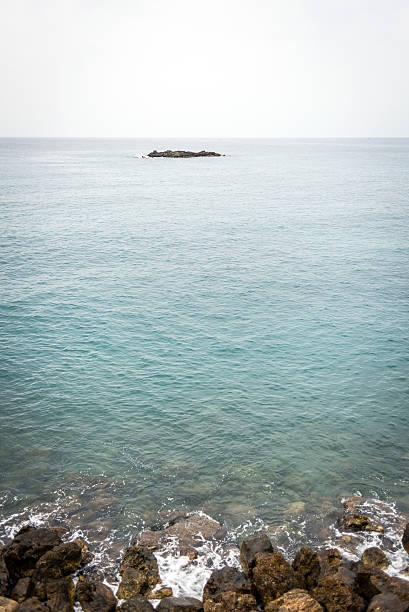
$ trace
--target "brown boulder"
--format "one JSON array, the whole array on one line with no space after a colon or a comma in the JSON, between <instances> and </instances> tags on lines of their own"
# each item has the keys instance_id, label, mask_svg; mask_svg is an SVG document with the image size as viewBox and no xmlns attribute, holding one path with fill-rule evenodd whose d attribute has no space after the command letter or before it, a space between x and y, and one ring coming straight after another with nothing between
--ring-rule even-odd
<instances>
[{"instance_id":1,"label":"brown boulder","mask_svg":"<svg viewBox=\"0 0 409 612\"><path fill-rule=\"evenodd\" d=\"M220 600L222 593L229 592L245 594L249 594L251 587L248 579L243 572L231 567L225 567L221 569L213 571L204 588L203 597L203 601L210 600L216 602Z\"/></svg>"},{"instance_id":2,"label":"brown boulder","mask_svg":"<svg viewBox=\"0 0 409 612\"><path fill-rule=\"evenodd\" d=\"M201 601L194 598L186 597L185 598L179 597L174 597L170 598L166 598L162 599L156 609L157 610L163 612L203 612L203 605Z\"/></svg>"},{"instance_id":3,"label":"brown boulder","mask_svg":"<svg viewBox=\"0 0 409 612\"><path fill-rule=\"evenodd\" d=\"M18 612L57 612L52 610L46 603L42 603L38 598L32 597L23 602L18 608Z\"/></svg>"},{"instance_id":4,"label":"brown boulder","mask_svg":"<svg viewBox=\"0 0 409 612\"><path fill-rule=\"evenodd\" d=\"M318 554L309 547L305 546L300 548L295 557L292 564L294 571L298 573L303 579L305 588L308 590L316 586L321 570L320 560Z\"/></svg>"},{"instance_id":5,"label":"brown boulder","mask_svg":"<svg viewBox=\"0 0 409 612\"><path fill-rule=\"evenodd\" d=\"M71 578L60 578L60 579L48 582L47 581L46 588L47 604L53 611L64 612L72 612L75 598L75 589L74 584Z\"/></svg>"},{"instance_id":6,"label":"brown boulder","mask_svg":"<svg viewBox=\"0 0 409 612\"><path fill-rule=\"evenodd\" d=\"M0 596L0 612L16 612L19 607L18 603L12 599Z\"/></svg>"},{"instance_id":7,"label":"brown boulder","mask_svg":"<svg viewBox=\"0 0 409 612\"><path fill-rule=\"evenodd\" d=\"M330 572L325 574L320 578L316 587L311 590L311 594L322 606L328 612L359 612L365 609L364 602L362 598L355 592L355 573L345 567L339 566L336 570L335 568Z\"/></svg>"},{"instance_id":8,"label":"brown boulder","mask_svg":"<svg viewBox=\"0 0 409 612\"><path fill-rule=\"evenodd\" d=\"M377 547L370 547L363 552L362 557L362 562L365 567L371 567L381 569L386 569L389 564L386 556L382 550Z\"/></svg>"},{"instance_id":9,"label":"brown boulder","mask_svg":"<svg viewBox=\"0 0 409 612\"><path fill-rule=\"evenodd\" d=\"M128 566L123 572L121 581L117 593L117 597L120 599L128 599L136 594L147 595L151 589L149 584L147 575L139 570Z\"/></svg>"},{"instance_id":10,"label":"brown boulder","mask_svg":"<svg viewBox=\"0 0 409 612\"><path fill-rule=\"evenodd\" d=\"M404 612L408 609L402 603L396 595L388 593L382 594L376 596L371 600L367 609L367 612Z\"/></svg>"},{"instance_id":11,"label":"brown boulder","mask_svg":"<svg viewBox=\"0 0 409 612\"><path fill-rule=\"evenodd\" d=\"M203 605L204 612L256 612L257 608L257 603L255 597L250 594L245 594L234 592L224 592L220 594L217 602L210 599L206 600Z\"/></svg>"},{"instance_id":12,"label":"brown boulder","mask_svg":"<svg viewBox=\"0 0 409 612\"><path fill-rule=\"evenodd\" d=\"M402 538L402 545L406 552L409 554L409 523L407 523Z\"/></svg>"},{"instance_id":13,"label":"brown boulder","mask_svg":"<svg viewBox=\"0 0 409 612\"><path fill-rule=\"evenodd\" d=\"M67 542L59 545L47 552L37 561L35 570L33 575L34 579L39 581L54 578L58 578L75 572L80 566L82 558L83 552L80 546L74 542Z\"/></svg>"},{"instance_id":14,"label":"brown boulder","mask_svg":"<svg viewBox=\"0 0 409 612\"><path fill-rule=\"evenodd\" d=\"M173 597L173 592L172 588L168 587L162 587L154 591L151 591L148 596L148 599L161 599L165 597Z\"/></svg>"},{"instance_id":15,"label":"brown boulder","mask_svg":"<svg viewBox=\"0 0 409 612\"><path fill-rule=\"evenodd\" d=\"M366 567L361 564L358 570L356 580L356 587L359 593L368 601L378 595L388 593L396 595L406 606L409 606L409 581L402 579L390 576L381 570L374 568L370 568Z\"/></svg>"},{"instance_id":16,"label":"brown boulder","mask_svg":"<svg viewBox=\"0 0 409 612\"><path fill-rule=\"evenodd\" d=\"M240 552L240 561L244 571L248 574L251 570L254 564L254 561L256 554L263 553L270 553L274 552L273 547L270 540L265 533L261 535L244 539L241 545Z\"/></svg>"},{"instance_id":17,"label":"brown boulder","mask_svg":"<svg viewBox=\"0 0 409 612\"><path fill-rule=\"evenodd\" d=\"M343 531L355 532L368 531L372 531L376 532L383 533L384 529L380 524L373 521L368 517L360 513L356 512L347 512L338 519L338 524L339 528Z\"/></svg>"},{"instance_id":18,"label":"brown boulder","mask_svg":"<svg viewBox=\"0 0 409 612\"><path fill-rule=\"evenodd\" d=\"M122 612L153 612L154 609L152 605L146 598L141 595L133 595L133 596L116 609Z\"/></svg>"},{"instance_id":19,"label":"brown boulder","mask_svg":"<svg viewBox=\"0 0 409 612\"><path fill-rule=\"evenodd\" d=\"M76 593L78 599L84 612L112 612L116 609L117 601L111 589L100 582L94 582L80 577L77 584Z\"/></svg>"},{"instance_id":20,"label":"brown boulder","mask_svg":"<svg viewBox=\"0 0 409 612\"><path fill-rule=\"evenodd\" d=\"M32 595L33 591L33 583L31 577L26 577L18 580L11 593L11 598L20 603L27 599Z\"/></svg>"},{"instance_id":21,"label":"brown boulder","mask_svg":"<svg viewBox=\"0 0 409 612\"><path fill-rule=\"evenodd\" d=\"M1 549L0 554L0 596L8 595L10 586L10 582L9 573L5 562L3 553L4 549Z\"/></svg>"},{"instance_id":22,"label":"brown boulder","mask_svg":"<svg viewBox=\"0 0 409 612\"><path fill-rule=\"evenodd\" d=\"M285 592L302 587L302 579L278 551L273 553L262 553L256 555L252 573L252 583L255 591L265 605L284 594Z\"/></svg>"},{"instance_id":23,"label":"brown boulder","mask_svg":"<svg viewBox=\"0 0 409 612\"><path fill-rule=\"evenodd\" d=\"M46 552L61 544L61 538L51 530L46 528L38 528L28 527L22 529L9 544L4 547L3 552L3 557L9 574L14 580L31 574L34 569L37 562Z\"/></svg>"},{"instance_id":24,"label":"brown boulder","mask_svg":"<svg viewBox=\"0 0 409 612\"><path fill-rule=\"evenodd\" d=\"M300 589L294 589L286 593L279 598L267 604L265 608L265 612L323 612L322 606L314 599L309 595L308 591Z\"/></svg>"}]
</instances>

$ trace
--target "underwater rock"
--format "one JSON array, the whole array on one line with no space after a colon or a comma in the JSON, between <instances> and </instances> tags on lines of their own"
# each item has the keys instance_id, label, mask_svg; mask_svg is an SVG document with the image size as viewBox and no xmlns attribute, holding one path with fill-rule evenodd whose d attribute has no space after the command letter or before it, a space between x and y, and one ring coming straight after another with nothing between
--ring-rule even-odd
<instances>
[{"instance_id":1,"label":"underwater rock","mask_svg":"<svg viewBox=\"0 0 409 612\"><path fill-rule=\"evenodd\" d=\"M323 612L322 606L314 599L310 595L307 590L299 589L294 589L289 591L276 600L269 602L265 608L265 612Z\"/></svg>"},{"instance_id":2,"label":"underwater rock","mask_svg":"<svg viewBox=\"0 0 409 612\"><path fill-rule=\"evenodd\" d=\"M261 553L256 555L252 572L252 583L255 590L265 606L271 601L278 598L286 592L298 588L302 588L302 580L283 556L280 552L274 552L272 553Z\"/></svg>"},{"instance_id":3,"label":"underwater rock","mask_svg":"<svg viewBox=\"0 0 409 612\"><path fill-rule=\"evenodd\" d=\"M409 554L409 523L407 523L402 538L402 545L406 552Z\"/></svg>"},{"instance_id":4,"label":"underwater rock","mask_svg":"<svg viewBox=\"0 0 409 612\"><path fill-rule=\"evenodd\" d=\"M201 601L194 598L186 597L173 597L162 599L156 609L157 610L165 612L199 612L203 611L203 605Z\"/></svg>"},{"instance_id":5,"label":"underwater rock","mask_svg":"<svg viewBox=\"0 0 409 612\"><path fill-rule=\"evenodd\" d=\"M261 535L244 539L241 545L240 552L240 561L244 571L248 574L250 573L253 566L256 555L260 553L272 553L274 550L270 540L265 533Z\"/></svg>"},{"instance_id":6,"label":"underwater rock","mask_svg":"<svg viewBox=\"0 0 409 612\"><path fill-rule=\"evenodd\" d=\"M18 603L12 599L0 596L0 612L16 612L19 607Z\"/></svg>"},{"instance_id":7,"label":"underwater rock","mask_svg":"<svg viewBox=\"0 0 409 612\"><path fill-rule=\"evenodd\" d=\"M214 157L223 156L220 153L204 151L196 152L181 150L173 150L159 151L154 150L146 156L153 158L157 157L178 158L203 157Z\"/></svg>"},{"instance_id":8,"label":"underwater rock","mask_svg":"<svg viewBox=\"0 0 409 612\"><path fill-rule=\"evenodd\" d=\"M152 605L146 598L141 595L133 595L133 596L116 609L119 611L124 612L153 612L154 609Z\"/></svg>"},{"instance_id":9,"label":"underwater rock","mask_svg":"<svg viewBox=\"0 0 409 612\"><path fill-rule=\"evenodd\" d=\"M305 588L309 590L316 586L321 572L321 566L318 554L309 547L305 546L300 548L296 555L292 564L293 569L302 577Z\"/></svg>"},{"instance_id":10,"label":"underwater rock","mask_svg":"<svg viewBox=\"0 0 409 612\"><path fill-rule=\"evenodd\" d=\"M363 565L367 567L371 567L381 569L385 569L388 567L389 563L387 558L383 551L377 547L370 547L363 552L362 557L362 561Z\"/></svg>"},{"instance_id":11,"label":"underwater rock","mask_svg":"<svg viewBox=\"0 0 409 612\"><path fill-rule=\"evenodd\" d=\"M105 585L99 582L94 582L80 577L77 584L76 591L76 595L84 612L112 612L116 609L117 601L111 589Z\"/></svg>"}]
</instances>

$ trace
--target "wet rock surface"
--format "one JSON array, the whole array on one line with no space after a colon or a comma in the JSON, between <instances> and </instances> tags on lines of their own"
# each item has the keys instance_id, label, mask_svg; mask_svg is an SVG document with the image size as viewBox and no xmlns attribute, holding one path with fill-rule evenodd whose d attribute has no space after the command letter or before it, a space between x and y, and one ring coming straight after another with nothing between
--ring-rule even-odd
<instances>
[{"instance_id":1,"label":"wet rock surface","mask_svg":"<svg viewBox=\"0 0 409 612\"><path fill-rule=\"evenodd\" d=\"M102 583L80 578L77 584L76 593L79 603L85 612L111 612L115 610L117 605L117 601L111 589Z\"/></svg>"},{"instance_id":2,"label":"wet rock surface","mask_svg":"<svg viewBox=\"0 0 409 612\"><path fill-rule=\"evenodd\" d=\"M254 565L252 571L252 579L253 591L265 606L271 601L281 596L286 592L303 586L301 578L293 569L280 552L274 552L272 553L262 553L256 555Z\"/></svg>"},{"instance_id":3,"label":"wet rock surface","mask_svg":"<svg viewBox=\"0 0 409 612\"><path fill-rule=\"evenodd\" d=\"M409 554L409 523L407 523L402 537L402 545L406 552Z\"/></svg>"},{"instance_id":4,"label":"wet rock surface","mask_svg":"<svg viewBox=\"0 0 409 612\"><path fill-rule=\"evenodd\" d=\"M140 595L134 595L120 606L116 608L122 612L152 612L154 609L151 603L144 597Z\"/></svg>"},{"instance_id":5,"label":"wet rock surface","mask_svg":"<svg viewBox=\"0 0 409 612\"><path fill-rule=\"evenodd\" d=\"M162 599L156 609L165 612L197 612L203 610L203 605L201 601L197 599L188 597L173 597L171 598L166 598Z\"/></svg>"},{"instance_id":6,"label":"wet rock surface","mask_svg":"<svg viewBox=\"0 0 409 612\"><path fill-rule=\"evenodd\" d=\"M181 158L204 157L218 157L223 155L215 152L210 152L203 150L199 152L188 151L184 150L172 150L158 151L154 150L146 156L153 158L157 157L176 158Z\"/></svg>"},{"instance_id":7,"label":"wet rock surface","mask_svg":"<svg viewBox=\"0 0 409 612\"><path fill-rule=\"evenodd\" d=\"M388 560L385 554L382 550L377 547L370 547L363 552L362 557L362 562L365 567L371 567L381 569L386 569L389 564Z\"/></svg>"},{"instance_id":8,"label":"wet rock surface","mask_svg":"<svg viewBox=\"0 0 409 612\"><path fill-rule=\"evenodd\" d=\"M308 591L300 589L295 589L286 593L279 598L269 603L265 608L265 612L323 612L323 608L316 600L312 598Z\"/></svg>"}]
</instances>

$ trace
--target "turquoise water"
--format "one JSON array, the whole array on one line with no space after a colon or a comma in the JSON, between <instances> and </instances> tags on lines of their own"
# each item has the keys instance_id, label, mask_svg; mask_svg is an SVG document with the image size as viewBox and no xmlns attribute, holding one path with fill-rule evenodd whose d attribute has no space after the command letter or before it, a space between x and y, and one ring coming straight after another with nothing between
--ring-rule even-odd
<instances>
[{"instance_id":1,"label":"turquoise water","mask_svg":"<svg viewBox=\"0 0 409 612\"><path fill-rule=\"evenodd\" d=\"M297 503L316 510L332 500L357 492L393 500L408 510L409 425L408 396L409 350L408 313L409 245L409 140L222 140L214 141L2 139L0 145L1 252L2 274L1 327L1 490L4 514L53 500L56 490L77 495L103 475L115 497L117 526L129 527L162 507L198 508L236 524L251 516L275 523ZM177 160L139 158L154 148L204 148L225 153L227 157Z\"/></svg>"}]
</instances>

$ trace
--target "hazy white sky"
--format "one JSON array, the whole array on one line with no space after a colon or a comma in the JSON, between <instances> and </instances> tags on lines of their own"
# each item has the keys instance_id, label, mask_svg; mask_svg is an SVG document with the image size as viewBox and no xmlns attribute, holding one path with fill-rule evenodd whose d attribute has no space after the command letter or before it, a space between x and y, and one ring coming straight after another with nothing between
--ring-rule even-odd
<instances>
[{"instance_id":1,"label":"hazy white sky","mask_svg":"<svg viewBox=\"0 0 409 612\"><path fill-rule=\"evenodd\" d=\"M409 136L409 0L0 0L0 136L405 136Z\"/></svg>"}]
</instances>

